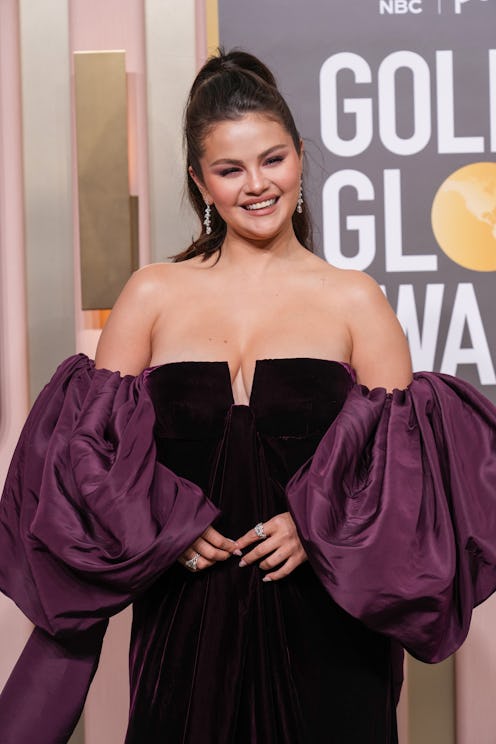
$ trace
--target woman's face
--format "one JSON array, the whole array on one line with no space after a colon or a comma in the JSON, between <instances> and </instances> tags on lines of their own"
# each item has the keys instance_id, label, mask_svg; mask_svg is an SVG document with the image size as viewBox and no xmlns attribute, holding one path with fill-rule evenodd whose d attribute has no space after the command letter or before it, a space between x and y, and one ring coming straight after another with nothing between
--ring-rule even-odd
<instances>
[{"instance_id":1,"label":"woman's face","mask_svg":"<svg viewBox=\"0 0 496 744\"><path fill-rule=\"evenodd\" d=\"M227 225L227 231L249 239L264 240L274 237L289 226L299 197L302 166L302 147L300 155L296 150L292 138L280 123L263 115L249 113L238 120L220 122L211 129L204 142L204 151L200 162L203 180L191 173L203 195L216 209Z\"/></svg>"}]
</instances>

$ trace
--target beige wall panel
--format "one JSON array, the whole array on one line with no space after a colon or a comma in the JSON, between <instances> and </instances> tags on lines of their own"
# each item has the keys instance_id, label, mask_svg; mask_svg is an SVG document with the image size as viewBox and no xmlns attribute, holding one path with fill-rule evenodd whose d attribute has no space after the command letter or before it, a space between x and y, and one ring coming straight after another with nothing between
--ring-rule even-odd
<instances>
[{"instance_id":1,"label":"beige wall panel","mask_svg":"<svg viewBox=\"0 0 496 744\"><path fill-rule=\"evenodd\" d=\"M150 179L151 242L153 261L161 261L188 246L193 235L199 234L200 226L188 203L185 194L185 164L182 155L182 117L188 91L196 71L195 34L195 0L146 0L146 39L147 49Z\"/></svg>"},{"instance_id":2,"label":"beige wall panel","mask_svg":"<svg viewBox=\"0 0 496 744\"><path fill-rule=\"evenodd\" d=\"M492 595L485 603L475 609L468 638L456 656L457 710L457 744L494 744L496 740L496 706L495 702L496 682L496 659L495 638L496 616L496 595Z\"/></svg>"},{"instance_id":3,"label":"beige wall panel","mask_svg":"<svg viewBox=\"0 0 496 744\"><path fill-rule=\"evenodd\" d=\"M72 159L70 117L70 72L68 47L68 10L66 0L45 0L41 3L20 0L21 57L22 63L24 148L26 254L27 258L29 348L31 396L35 395L47 380L60 360L73 352L74 347L72 195Z\"/></svg>"}]
</instances>

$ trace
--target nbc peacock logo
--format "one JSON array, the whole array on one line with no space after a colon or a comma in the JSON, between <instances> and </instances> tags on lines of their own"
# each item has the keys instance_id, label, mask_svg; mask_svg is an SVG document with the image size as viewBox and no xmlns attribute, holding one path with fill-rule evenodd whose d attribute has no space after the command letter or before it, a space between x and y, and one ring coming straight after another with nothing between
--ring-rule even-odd
<instances>
[{"instance_id":1,"label":"nbc peacock logo","mask_svg":"<svg viewBox=\"0 0 496 744\"><path fill-rule=\"evenodd\" d=\"M431 216L434 235L442 251L454 262L467 269L484 272L496 271L496 163L480 162L470 164L455 171L443 182L434 197Z\"/></svg>"}]
</instances>

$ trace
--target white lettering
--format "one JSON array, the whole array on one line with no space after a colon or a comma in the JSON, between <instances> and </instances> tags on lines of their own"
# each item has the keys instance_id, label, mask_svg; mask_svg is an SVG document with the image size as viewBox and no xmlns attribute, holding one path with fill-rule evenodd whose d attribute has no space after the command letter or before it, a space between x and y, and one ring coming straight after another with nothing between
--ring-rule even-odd
<instances>
[{"instance_id":1,"label":"white lettering","mask_svg":"<svg viewBox=\"0 0 496 744\"><path fill-rule=\"evenodd\" d=\"M371 98L344 99L343 104L344 113L355 115L355 136L347 140L341 138L338 131L338 104L337 77L339 72L346 69L351 70L354 74L356 83L360 84L371 83L372 75L369 65L362 57L354 53L342 52L330 57L323 63L320 73L321 125L321 134L323 142L329 151L339 156L348 157L357 155L365 151L370 144L373 136L372 105Z\"/></svg>"},{"instance_id":2,"label":"white lettering","mask_svg":"<svg viewBox=\"0 0 496 744\"><path fill-rule=\"evenodd\" d=\"M437 115L438 137L438 153L479 153L484 152L484 138L480 136L455 136L454 107L453 53L449 50L436 52L437 88Z\"/></svg>"},{"instance_id":3,"label":"white lettering","mask_svg":"<svg viewBox=\"0 0 496 744\"><path fill-rule=\"evenodd\" d=\"M441 371L450 374L455 375L459 364L476 364L481 385L496 385L496 376L473 285L469 283L460 283L457 289L443 357L441 365ZM467 349L461 347L465 325L466 324L473 345Z\"/></svg>"},{"instance_id":4,"label":"white lettering","mask_svg":"<svg viewBox=\"0 0 496 744\"><path fill-rule=\"evenodd\" d=\"M460 14L462 11L462 5L470 1L468 0L454 0L455 12L456 14Z\"/></svg>"},{"instance_id":5,"label":"white lettering","mask_svg":"<svg viewBox=\"0 0 496 744\"><path fill-rule=\"evenodd\" d=\"M414 371L425 370L432 371L434 367L436 350L441 316L444 288L444 284L427 284L425 298L422 327L420 332L419 322L414 293L414 288L412 284L399 286L397 308L396 314L408 339Z\"/></svg>"},{"instance_id":6,"label":"white lettering","mask_svg":"<svg viewBox=\"0 0 496 744\"><path fill-rule=\"evenodd\" d=\"M391 14L403 14L410 13L417 14L422 12L422 0L380 0L379 7L380 14L382 15L386 13Z\"/></svg>"},{"instance_id":7,"label":"white lettering","mask_svg":"<svg viewBox=\"0 0 496 744\"><path fill-rule=\"evenodd\" d=\"M436 271L438 266L436 254L425 254L403 255L402 218L401 183L401 174L399 169L384 170L384 215L386 272Z\"/></svg>"},{"instance_id":8,"label":"white lettering","mask_svg":"<svg viewBox=\"0 0 496 744\"><path fill-rule=\"evenodd\" d=\"M381 140L386 148L395 154L404 155L410 155L418 152L425 148L431 138L431 113L430 76L428 64L419 54L408 51L398 51L387 56L380 65L378 75L379 131ZM396 125L396 114L397 108L395 79L397 71L402 68L406 68L411 71L413 78L413 100L414 130L412 136L405 138L398 137Z\"/></svg>"},{"instance_id":9,"label":"white lettering","mask_svg":"<svg viewBox=\"0 0 496 744\"><path fill-rule=\"evenodd\" d=\"M346 187L351 187L356 191L358 200L373 200L375 196L373 184L367 176L357 170L342 170L331 175L326 181L323 191L323 221L324 253L327 260L339 268L349 268L363 270L370 266L375 256L375 220L373 215L347 215L346 220L346 229L351 230L356 230L358 234L358 251L353 257L344 256L341 249L340 211L340 191Z\"/></svg>"},{"instance_id":10,"label":"white lettering","mask_svg":"<svg viewBox=\"0 0 496 744\"><path fill-rule=\"evenodd\" d=\"M365 59L356 53L342 52L330 57L324 62L320 71L320 116L322 141L329 151L341 157L355 157L368 149L374 136L374 105L377 100L379 136L385 148L395 154L406 156L418 153L429 144L432 134L431 77L428 63L420 54L406 50L401 50L392 53L384 58L378 69L377 90L364 97L339 97L338 80L340 72L351 71L356 85L373 84L373 72ZM453 153L483 153L486 145L484 135L464 136L455 134L455 101L453 59L453 50L437 50L436 55L436 109L438 152L442 154ZM413 133L407 137L398 136L397 117L401 104L398 100L396 78L398 71L404 68L412 73L412 105L407 108L413 112ZM496 153L496 48L489 51L489 128L490 150ZM340 112L352 116L354 127L353 135L345 140L339 133ZM383 0L389 3L394 0Z\"/></svg>"},{"instance_id":11,"label":"white lettering","mask_svg":"<svg viewBox=\"0 0 496 744\"><path fill-rule=\"evenodd\" d=\"M379 7L380 14L388 13L389 14L394 14L395 10L395 4L394 0L380 0Z\"/></svg>"}]
</instances>

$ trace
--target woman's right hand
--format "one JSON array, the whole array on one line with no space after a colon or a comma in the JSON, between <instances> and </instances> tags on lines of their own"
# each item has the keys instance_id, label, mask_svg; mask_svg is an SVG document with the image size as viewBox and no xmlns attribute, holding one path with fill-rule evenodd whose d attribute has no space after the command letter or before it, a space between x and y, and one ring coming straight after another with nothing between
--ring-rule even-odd
<instances>
[{"instance_id":1,"label":"woman's right hand","mask_svg":"<svg viewBox=\"0 0 496 744\"><path fill-rule=\"evenodd\" d=\"M241 556L242 554L235 541L225 537L211 526L209 526L178 559L183 566L193 572L211 567L218 561L225 561L233 555ZM194 558L198 556L191 566L186 563Z\"/></svg>"}]
</instances>

